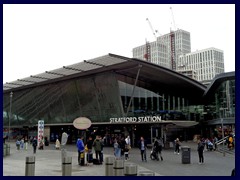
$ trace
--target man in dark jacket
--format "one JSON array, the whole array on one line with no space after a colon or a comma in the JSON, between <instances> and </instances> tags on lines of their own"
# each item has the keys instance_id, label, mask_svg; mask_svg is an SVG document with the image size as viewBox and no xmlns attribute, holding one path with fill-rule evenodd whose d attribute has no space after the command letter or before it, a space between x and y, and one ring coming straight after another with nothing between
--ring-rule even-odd
<instances>
[{"instance_id":1,"label":"man in dark jacket","mask_svg":"<svg viewBox=\"0 0 240 180\"><path fill-rule=\"evenodd\" d=\"M199 164L203 164L204 162L203 152L204 150L204 144L200 141L202 140L198 140L198 147L197 147L199 158Z\"/></svg>"},{"instance_id":2,"label":"man in dark jacket","mask_svg":"<svg viewBox=\"0 0 240 180\"><path fill-rule=\"evenodd\" d=\"M81 164L81 160L80 161L82 155L83 157L82 159L84 159L84 148L83 138L84 137L80 136L77 141L77 145L76 143L78 150L78 161L79 165L85 165L84 164L84 162Z\"/></svg>"},{"instance_id":3,"label":"man in dark jacket","mask_svg":"<svg viewBox=\"0 0 240 180\"><path fill-rule=\"evenodd\" d=\"M163 161L162 152L161 154L162 149L162 145L163 145L162 139L159 138L161 137L156 137L156 139L154 143L154 147L156 148L157 160L159 160L159 154L162 162Z\"/></svg>"},{"instance_id":4,"label":"man in dark jacket","mask_svg":"<svg viewBox=\"0 0 240 180\"><path fill-rule=\"evenodd\" d=\"M96 154L96 158L101 165L102 162L100 158L103 145L101 140L99 136L97 136L93 143L93 146Z\"/></svg>"}]
</instances>

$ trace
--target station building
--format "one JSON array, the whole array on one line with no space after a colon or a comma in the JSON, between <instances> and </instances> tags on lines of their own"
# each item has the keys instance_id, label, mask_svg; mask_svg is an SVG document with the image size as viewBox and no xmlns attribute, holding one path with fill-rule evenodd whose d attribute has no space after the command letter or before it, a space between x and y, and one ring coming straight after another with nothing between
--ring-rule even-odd
<instances>
[{"instance_id":1,"label":"station building","mask_svg":"<svg viewBox=\"0 0 240 180\"><path fill-rule=\"evenodd\" d=\"M166 147L174 138L179 137L183 140L192 139L193 135L199 133L204 133L198 126L202 126L206 117L204 108L207 108L208 103L216 105L211 102L206 101L205 96L210 97L208 92L214 95L216 88L209 88L195 80L164 67L145 61L133 58L129 58L113 54L109 54L104 56L92 59L39 74L7 83L3 85L3 130L5 135L10 131L10 140L22 136L37 136L37 124L39 120L44 120L44 134L49 140L53 142L65 131L69 136L68 143L74 143L79 135L84 133L85 137L90 136L100 135L104 138L106 145L111 145L113 137L117 135L125 136L130 135L134 147L141 136L144 136L148 143L152 143L154 137L161 136L164 140ZM73 127L73 120L79 117L86 117L92 121L91 127L86 130L80 130Z\"/></svg>"}]
</instances>

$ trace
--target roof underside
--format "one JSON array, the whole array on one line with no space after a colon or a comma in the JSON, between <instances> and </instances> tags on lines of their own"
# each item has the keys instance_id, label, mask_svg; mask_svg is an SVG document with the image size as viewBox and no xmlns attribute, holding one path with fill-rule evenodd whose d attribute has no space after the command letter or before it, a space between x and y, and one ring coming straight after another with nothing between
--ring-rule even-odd
<instances>
[{"instance_id":1,"label":"roof underside","mask_svg":"<svg viewBox=\"0 0 240 180\"><path fill-rule=\"evenodd\" d=\"M3 85L4 94L5 93L38 86L45 84L49 84L54 82L67 80L70 79L108 71L113 71L118 74L130 77L135 79L139 68L140 67L139 79L137 80L147 82L153 86L159 87L160 85L162 90L166 90L170 93L184 95L187 97L200 100L206 89L206 86L188 77L171 70L158 65L154 64L141 60L132 58L128 58L112 54L108 54L108 55L82 62L67 66L64 66L61 68L35 75L22 79L17 80Z\"/></svg>"}]
</instances>

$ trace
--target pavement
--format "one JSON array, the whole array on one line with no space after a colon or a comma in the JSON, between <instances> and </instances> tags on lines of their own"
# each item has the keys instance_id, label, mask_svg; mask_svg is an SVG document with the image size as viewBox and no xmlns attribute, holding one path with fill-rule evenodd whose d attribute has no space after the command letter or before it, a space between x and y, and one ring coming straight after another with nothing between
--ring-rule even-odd
<instances>
[{"instance_id":1,"label":"pavement","mask_svg":"<svg viewBox=\"0 0 240 180\"><path fill-rule=\"evenodd\" d=\"M130 160L123 162L126 164L136 164L138 173L144 171L151 171L155 173L155 176L230 176L232 170L235 166L235 155L229 154L224 155L216 151L204 151L204 164L198 164L197 144L192 142L183 142L181 146L186 146L190 148L191 160L189 164L182 164L182 154L174 154L173 149L167 149L162 151L163 161L156 161L150 159L150 149L147 150L147 162L142 162L141 159L139 149L135 148L131 149L129 154ZM25 161L26 157L31 156L35 156L35 176L62 176L61 154L61 150L56 150L54 144L44 147L44 150L37 150L37 154L33 154L32 146L28 146L28 150L16 150L15 142L10 142L11 150L9 156L3 157L3 176L25 176ZM72 157L72 176L105 176L105 164L100 165L96 165L82 166L78 165L77 157L78 157L77 149L75 145L66 145L67 152L67 156ZM113 147L104 147L104 159L109 156L113 156Z\"/></svg>"}]
</instances>

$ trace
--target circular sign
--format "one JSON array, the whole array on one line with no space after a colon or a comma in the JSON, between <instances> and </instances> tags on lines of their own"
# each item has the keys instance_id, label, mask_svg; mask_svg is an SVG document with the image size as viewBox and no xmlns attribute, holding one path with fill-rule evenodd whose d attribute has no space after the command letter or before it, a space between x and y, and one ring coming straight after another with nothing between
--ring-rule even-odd
<instances>
[{"instance_id":1,"label":"circular sign","mask_svg":"<svg viewBox=\"0 0 240 180\"><path fill-rule=\"evenodd\" d=\"M89 118L83 117L78 117L80 118L76 118L73 122L73 126L78 129L83 130L89 128L91 125L91 120L87 119Z\"/></svg>"}]
</instances>

